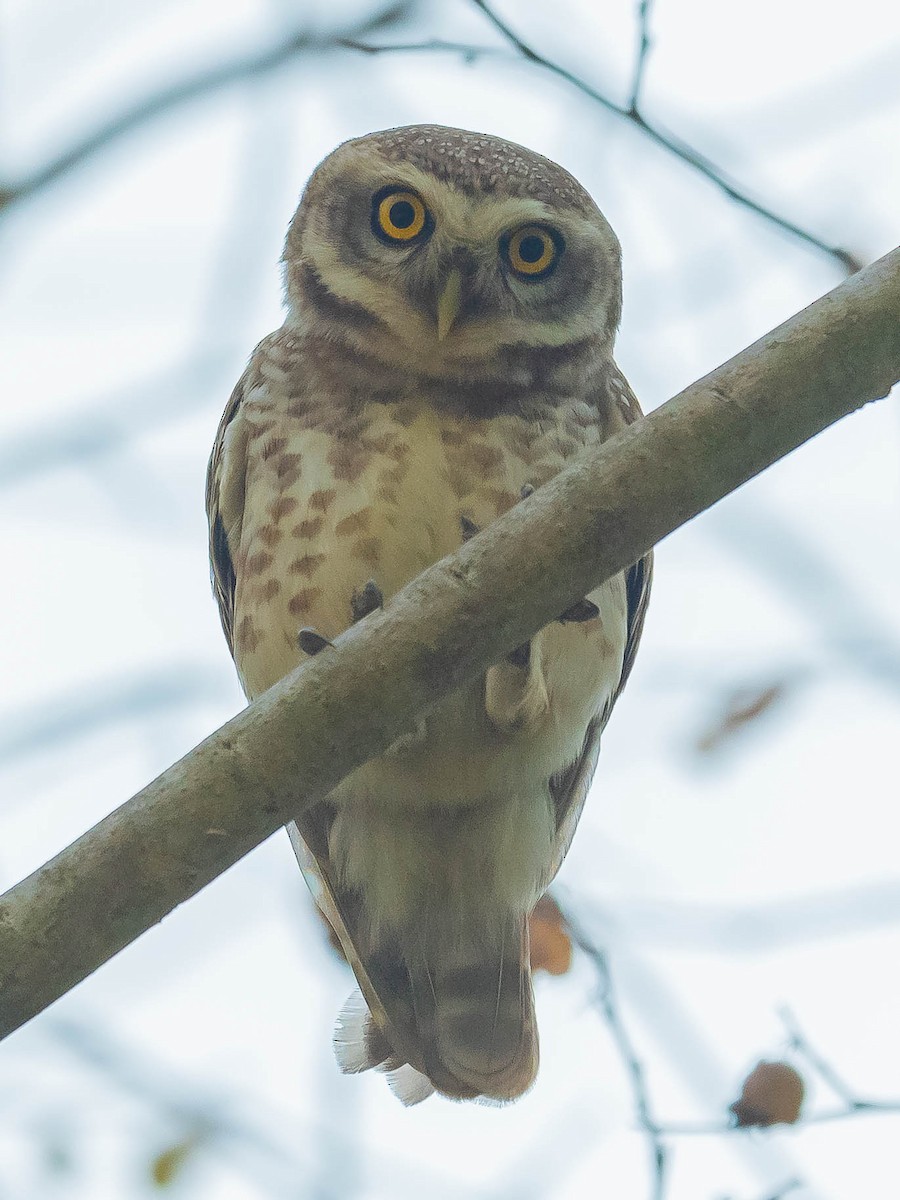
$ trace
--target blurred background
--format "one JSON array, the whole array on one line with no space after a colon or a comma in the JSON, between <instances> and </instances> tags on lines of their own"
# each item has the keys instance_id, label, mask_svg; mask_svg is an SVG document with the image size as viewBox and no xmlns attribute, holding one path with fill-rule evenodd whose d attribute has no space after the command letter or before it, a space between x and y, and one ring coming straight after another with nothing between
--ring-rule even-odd
<instances>
[{"instance_id":1,"label":"blurred background","mask_svg":"<svg viewBox=\"0 0 900 1200\"><path fill-rule=\"evenodd\" d=\"M643 0L355 2L290 0L6 0L0 8L0 415L1 561L0 884L10 887L230 717L243 703L209 591L203 494L205 465L221 410L255 342L281 322L279 258L284 231L309 172L339 141L380 127L427 121L488 131L528 145L566 165L592 192L624 243L625 307L617 359L650 409L900 241L900 11L886 0L825 5L808 0ZM437 1100L404 1111L377 1075L342 1079L330 1054L332 1022L352 983L314 912L285 835L277 835L0 1047L0 1199L128 1200L162 1194L187 1200L395 1199L886 1200L900 1196L895 1147L900 1131L900 865L899 407L890 400L845 420L665 542L638 666L608 730L591 800L555 893L569 928L550 910L538 934L546 967L536 978L543 1061L537 1087L517 1105L496 1109ZM729 1128L742 1080L760 1059L789 1062L807 1085L802 1120L765 1131Z\"/></svg>"}]
</instances>

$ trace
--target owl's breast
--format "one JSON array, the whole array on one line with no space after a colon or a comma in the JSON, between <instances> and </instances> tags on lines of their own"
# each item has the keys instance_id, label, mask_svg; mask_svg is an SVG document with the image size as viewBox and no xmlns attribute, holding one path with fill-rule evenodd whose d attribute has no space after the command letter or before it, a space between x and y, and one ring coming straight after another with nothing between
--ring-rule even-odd
<instances>
[{"instance_id":1,"label":"owl's breast","mask_svg":"<svg viewBox=\"0 0 900 1200\"><path fill-rule=\"evenodd\" d=\"M434 562L460 547L466 522L482 528L519 501L525 485L538 486L560 470L575 451L600 437L595 425L573 410L535 422L508 413L485 421L438 411L431 405L408 402L372 405L343 431L335 420L325 429L291 419L291 415L267 413L250 435L243 527L235 567L235 655L247 695L257 696L301 662L297 630L310 626L332 640L352 622L351 597L372 578L387 599ZM434 780L453 762L458 775L460 746L468 743L484 751L471 757L473 789L486 768L508 770L497 748L521 742L517 754L524 770L533 753L551 757L557 769L577 754L584 729L618 678L624 643L624 593L619 579L600 595L602 617L581 626L554 626L541 633L531 670L540 671L545 737L539 737L513 714L508 721L496 718L469 694L446 701L423 744L398 754L391 770L403 775L427 770Z\"/></svg>"}]
</instances>

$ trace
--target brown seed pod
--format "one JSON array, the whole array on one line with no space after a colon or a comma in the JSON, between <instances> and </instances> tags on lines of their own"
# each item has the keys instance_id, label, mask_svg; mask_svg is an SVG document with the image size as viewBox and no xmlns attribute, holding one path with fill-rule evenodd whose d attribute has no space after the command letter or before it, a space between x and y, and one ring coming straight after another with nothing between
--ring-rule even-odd
<instances>
[{"instance_id":1,"label":"brown seed pod","mask_svg":"<svg viewBox=\"0 0 900 1200\"><path fill-rule=\"evenodd\" d=\"M798 1121L804 1097L804 1081L795 1068L787 1063L760 1061L744 1081L740 1098L729 1106L738 1127L766 1127L781 1123L794 1124Z\"/></svg>"},{"instance_id":2,"label":"brown seed pod","mask_svg":"<svg viewBox=\"0 0 900 1200\"><path fill-rule=\"evenodd\" d=\"M532 969L546 971L553 976L567 973L571 965L572 955L572 942L567 930L562 912L550 894L546 893L538 901L529 918L530 944L530 957Z\"/></svg>"}]
</instances>

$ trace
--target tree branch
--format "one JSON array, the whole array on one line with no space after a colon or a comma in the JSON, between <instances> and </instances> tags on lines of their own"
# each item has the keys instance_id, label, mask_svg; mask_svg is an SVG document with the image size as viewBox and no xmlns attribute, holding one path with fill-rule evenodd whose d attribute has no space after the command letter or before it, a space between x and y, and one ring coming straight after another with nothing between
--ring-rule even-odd
<instances>
[{"instance_id":1,"label":"tree branch","mask_svg":"<svg viewBox=\"0 0 900 1200\"><path fill-rule=\"evenodd\" d=\"M301 666L138 794L0 899L0 1037L20 1026L258 844L301 809L325 797L346 773L385 749L444 694L474 678L603 581L634 562L660 539L833 422L887 392L900 376L900 248L849 280L624 433L588 454L404 589L386 607L345 632L330 649Z\"/></svg>"}]
</instances>

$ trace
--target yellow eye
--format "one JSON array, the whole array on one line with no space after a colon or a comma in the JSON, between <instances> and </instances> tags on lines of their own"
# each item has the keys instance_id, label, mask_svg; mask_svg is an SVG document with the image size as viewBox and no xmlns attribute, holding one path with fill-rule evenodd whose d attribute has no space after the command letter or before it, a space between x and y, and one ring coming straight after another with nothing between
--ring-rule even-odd
<instances>
[{"instance_id":1,"label":"yellow eye","mask_svg":"<svg viewBox=\"0 0 900 1200\"><path fill-rule=\"evenodd\" d=\"M554 231L540 225L527 225L517 230L506 240L504 249L509 264L515 273L526 278L533 279L546 275L556 263L563 246L562 238Z\"/></svg>"},{"instance_id":2,"label":"yellow eye","mask_svg":"<svg viewBox=\"0 0 900 1200\"><path fill-rule=\"evenodd\" d=\"M373 206L373 230L382 240L390 242L409 242L430 231L432 223L428 211L420 197L412 191L392 188L375 195Z\"/></svg>"}]
</instances>

